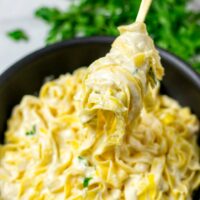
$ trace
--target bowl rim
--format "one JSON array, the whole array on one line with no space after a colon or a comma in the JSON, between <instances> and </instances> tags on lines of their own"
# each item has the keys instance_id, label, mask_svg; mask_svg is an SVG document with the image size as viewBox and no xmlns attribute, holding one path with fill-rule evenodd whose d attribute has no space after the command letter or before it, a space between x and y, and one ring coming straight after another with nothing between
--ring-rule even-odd
<instances>
[{"instance_id":1,"label":"bowl rim","mask_svg":"<svg viewBox=\"0 0 200 200\"><path fill-rule=\"evenodd\" d=\"M33 62L35 60L40 57L44 56L59 49L59 50L63 48L76 45L85 44L100 43L100 44L104 43L111 44L115 38L116 37L106 36L95 36L93 37L89 37L75 38L55 43L48 46L43 47L23 57L9 67L2 73L0 75L0 86L1 86L3 82L4 82L11 77L19 70L29 63ZM160 55L164 57L175 65L181 72L185 74L196 87L200 89L200 74L194 71L190 65L179 57L170 52L159 47L155 47L159 50Z\"/></svg>"}]
</instances>

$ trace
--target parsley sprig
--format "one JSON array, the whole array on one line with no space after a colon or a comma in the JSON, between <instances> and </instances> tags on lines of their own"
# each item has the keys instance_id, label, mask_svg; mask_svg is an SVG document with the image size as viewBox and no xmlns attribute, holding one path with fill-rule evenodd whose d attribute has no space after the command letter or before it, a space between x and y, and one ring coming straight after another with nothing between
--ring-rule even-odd
<instances>
[{"instance_id":1,"label":"parsley sprig","mask_svg":"<svg viewBox=\"0 0 200 200\"><path fill-rule=\"evenodd\" d=\"M75 37L100 35L117 36L118 34L116 27L122 24L132 23L136 16L141 0L100 0L96 1L92 0L79 0L79 3L71 4L70 8L63 11L56 8L43 7L36 10L35 15L49 24L50 29L46 39L46 43L49 44ZM200 42L199 38L200 32L200 12L195 13L190 11L186 8L187 4L190 0L155 0L152 5L146 20L148 30L157 45L174 53L192 65L196 70L200 72L200 59L198 59L200 55Z\"/></svg>"}]
</instances>

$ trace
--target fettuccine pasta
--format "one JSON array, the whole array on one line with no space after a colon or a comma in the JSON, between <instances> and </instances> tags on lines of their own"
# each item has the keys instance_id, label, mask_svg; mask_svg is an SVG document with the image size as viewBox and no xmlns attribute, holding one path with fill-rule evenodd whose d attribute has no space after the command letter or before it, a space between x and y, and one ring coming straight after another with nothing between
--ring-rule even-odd
<instances>
[{"instance_id":1,"label":"fettuccine pasta","mask_svg":"<svg viewBox=\"0 0 200 200\"><path fill-rule=\"evenodd\" d=\"M174 100L164 95L159 95L159 82L162 78L164 72L160 63L160 59L152 41L148 35L144 24L136 23L119 29L121 34L114 42L111 51L103 58L96 61L88 68L80 68L72 74L62 75L57 79L44 84L38 97L28 95L24 97L19 105L15 107L8 123L8 128L5 134L5 144L0 146L0 199L11 200L116 200L191 200L193 191L200 186L200 173L199 150L197 143L197 132L199 128L199 123L197 117L191 113L190 108L183 108Z\"/></svg>"}]
</instances>

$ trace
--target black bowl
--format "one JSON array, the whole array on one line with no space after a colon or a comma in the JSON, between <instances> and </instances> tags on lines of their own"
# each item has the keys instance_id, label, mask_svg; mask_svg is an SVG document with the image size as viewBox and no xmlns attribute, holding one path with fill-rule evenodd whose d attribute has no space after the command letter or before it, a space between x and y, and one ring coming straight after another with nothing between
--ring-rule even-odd
<instances>
[{"instance_id":1,"label":"black bowl","mask_svg":"<svg viewBox=\"0 0 200 200\"><path fill-rule=\"evenodd\" d=\"M24 94L33 94L39 90L43 83L45 76L53 75L57 78L60 74L64 74L68 72L72 72L79 67L84 66L88 66L91 62L100 57L105 55L108 51L114 38L106 37L95 37L91 38L74 39L46 47L24 58L12 66L0 76L0 141L3 142L3 133L6 128L6 122L10 115L13 106L19 103ZM184 106L189 106L195 114L197 114L200 119L200 76L195 73L188 65L173 55L163 50L158 48L161 56L163 65L165 68L165 76L162 82L162 92L178 100L179 103Z\"/></svg>"}]
</instances>

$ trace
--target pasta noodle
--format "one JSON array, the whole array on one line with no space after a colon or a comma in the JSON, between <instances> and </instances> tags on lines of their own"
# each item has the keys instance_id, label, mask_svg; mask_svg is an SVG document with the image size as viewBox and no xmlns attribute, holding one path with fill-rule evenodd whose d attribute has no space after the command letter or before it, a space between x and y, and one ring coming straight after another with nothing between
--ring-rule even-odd
<instances>
[{"instance_id":1,"label":"pasta noodle","mask_svg":"<svg viewBox=\"0 0 200 200\"><path fill-rule=\"evenodd\" d=\"M45 83L40 92L39 97L25 95L19 105L14 108L12 115L8 122L8 128L5 134L5 144L0 146L0 199L7 200L62 200L66 199L73 200L163 200L191 200L192 193L200 184L200 173L199 148L196 141L199 124L197 117L187 107L183 108L174 100L167 96L159 94L159 82L162 78L163 72L159 56L151 40L146 31L145 25L141 23L136 23L131 25L120 27L121 35L115 41L110 52L103 58L96 61L88 68L80 68L72 74L61 75L58 79Z\"/></svg>"}]
</instances>

